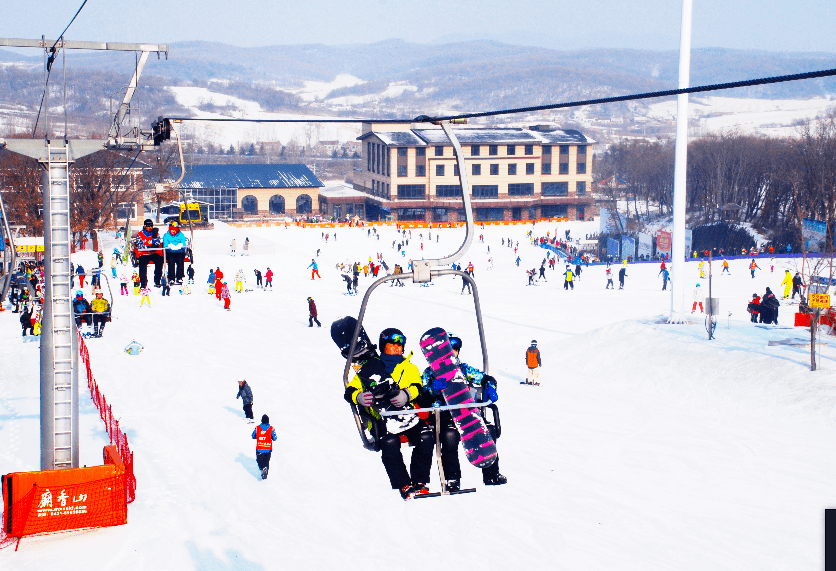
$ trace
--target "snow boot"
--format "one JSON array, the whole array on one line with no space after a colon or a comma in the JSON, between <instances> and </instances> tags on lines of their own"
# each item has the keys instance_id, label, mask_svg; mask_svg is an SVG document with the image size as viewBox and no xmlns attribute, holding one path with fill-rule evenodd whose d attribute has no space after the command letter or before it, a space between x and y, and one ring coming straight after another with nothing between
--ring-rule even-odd
<instances>
[{"instance_id":1,"label":"snow boot","mask_svg":"<svg viewBox=\"0 0 836 571\"><path fill-rule=\"evenodd\" d=\"M507 483L507 478L501 474L497 474L496 476L489 478L484 479L484 484L489 486L502 485Z\"/></svg>"},{"instance_id":2,"label":"snow boot","mask_svg":"<svg viewBox=\"0 0 836 571\"><path fill-rule=\"evenodd\" d=\"M452 492L458 492L460 489L460 480L456 479L454 480L447 480L446 485L447 491Z\"/></svg>"},{"instance_id":3,"label":"snow boot","mask_svg":"<svg viewBox=\"0 0 836 571\"><path fill-rule=\"evenodd\" d=\"M407 485L400 489L400 493L404 501L408 501L415 497L420 495L424 495L428 494L428 490L425 488L417 488L411 485Z\"/></svg>"},{"instance_id":4,"label":"snow boot","mask_svg":"<svg viewBox=\"0 0 836 571\"><path fill-rule=\"evenodd\" d=\"M261 474L262 480L266 480L268 472L268 468L266 467L261 470Z\"/></svg>"}]
</instances>

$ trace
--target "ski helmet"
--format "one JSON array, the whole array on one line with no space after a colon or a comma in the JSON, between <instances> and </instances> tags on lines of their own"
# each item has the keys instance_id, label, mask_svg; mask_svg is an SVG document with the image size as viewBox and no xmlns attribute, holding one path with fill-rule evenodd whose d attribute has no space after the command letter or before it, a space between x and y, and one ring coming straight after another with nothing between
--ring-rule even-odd
<instances>
[{"instance_id":1,"label":"ski helmet","mask_svg":"<svg viewBox=\"0 0 836 571\"><path fill-rule=\"evenodd\" d=\"M82 290L77 290L76 293L76 297L83 297L83 293Z\"/></svg>"},{"instance_id":2,"label":"ski helmet","mask_svg":"<svg viewBox=\"0 0 836 571\"><path fill-rule=\"evenodd\" d=\"M145 219L143 223L143 227L148 227L153 226L153 221L150 219Z\"/></svg>"},{"instance_id":3,"label":"ski helmet","mask_svg":"<svg viewBox=\"0 0 836 571\"><path fill-rule=\"evenodd\" d=\"M452 348L457 351L460 351L462 344L462 340L457 336L454 333L448 332L448 337Z\"/></svg>"},{"instance_id":4,"label":"ski helmet","mask_svg":"<svg viewBox=\"0 0 836 571\"><path fill-rule=\"evenodd\" d=\"M386 328L380 333L379 340L379 346L382 351L386 344L394 344L404 346L406 342L406 337L399 329L393 328Z\"/></svg>"},{"instance_id":5,"label":"ski helmet","mask_svg":"<svg viewBox=\"0 0 836 571\"><path fill-rule=\"evenodd\" d=\"M267 414L263 414L262 418L261 419L262 424L269 424L269 417Z\"/></svg>"}]
</instances>

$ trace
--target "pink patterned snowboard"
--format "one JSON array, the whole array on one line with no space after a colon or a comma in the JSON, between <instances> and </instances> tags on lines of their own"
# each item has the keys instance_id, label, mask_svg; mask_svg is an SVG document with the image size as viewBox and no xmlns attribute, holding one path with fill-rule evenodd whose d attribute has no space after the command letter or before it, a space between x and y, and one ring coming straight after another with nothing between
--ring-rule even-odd
<instances>
[{"instance_id":1,"label":"pink patterned snowboard","mask_svg":"<svg viewBox=\"0 0 836 571\"><path fill-rule=\"evenodd\" d=\"M420 340L420 347L436 378L447 380L447 386L442 392L448 405L466 404L475 402L471 388L459 367L459 362L454 353L445 330L441 328L432 328L423 334ZM496 445L484 421L477 408L463 408L450 410L460 435L469 462L479 468L485 468L494 463L497 457Z\"/></svg>"}]
</instances>

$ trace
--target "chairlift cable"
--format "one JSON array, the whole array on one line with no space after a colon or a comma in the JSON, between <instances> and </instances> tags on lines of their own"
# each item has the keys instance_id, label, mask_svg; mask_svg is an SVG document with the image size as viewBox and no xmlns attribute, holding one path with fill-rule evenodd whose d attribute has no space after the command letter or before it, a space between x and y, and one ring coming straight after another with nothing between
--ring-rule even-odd
<instances>
[{"instance_id":1,"label":"chairlift cable","mask_svg":"<svg viewBox=\"0 0 836 571\"><path fill-rule=\"evenodd\" d=\"M692 87L577 101L516 108L433 117L422 115L411 119L347 118L343 119L333 118L264 119L193 117L167 117L163 119L171 121L227 122L272 123L375 123L384 124L429 123L513 114L595 105L627 101L667 97L683 94L701 93L738 88L836 76L836 68L799 73Z\"/></svg>"},{"instance_id":2,"label":"chairlift cable","mask_svg":"<svg viewBox=\"0 0 836 571\"><path fill-rule=\"evenodd\" d=\"M49 55L46 64L46 78L41 100L32 133L32 138L35 137L40 115L43 108L44 101L47 95L49 80L51 73L52 64L53 64L57 53L56 48L62 40L65 33L75 20L88 1L84 0L82 4L69 23L62 32L48 51ZM45 129L44 136L48 135ZM65 105L65 113L66 111L66 103Z\"/></svg>"}]
</instances>

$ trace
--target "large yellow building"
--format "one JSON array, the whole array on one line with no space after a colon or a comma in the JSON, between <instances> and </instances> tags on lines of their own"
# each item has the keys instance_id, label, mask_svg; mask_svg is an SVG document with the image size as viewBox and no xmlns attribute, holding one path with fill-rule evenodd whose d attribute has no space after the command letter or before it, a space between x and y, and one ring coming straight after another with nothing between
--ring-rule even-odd
<instances>
[{"instance_id":1,"label":"large yellow building","mask_svg":"<svg viewBox=\"0 0 836 571\"><path fill-rule=\"evenodd\" d=\"M528 129L456 127L454 132L462 147L476 220L531 220L539 218L555 218L584 219L593 203L591 194L592 140L575 130L561 130L545 126L535 126ZM366 215L368 219L387 218L404 221L455 222L464 219L457 166L452 144L440 127L365 123L361 134L363 170L355 176L354 188L367 194Z\"/></svg>"}]
</instances>

